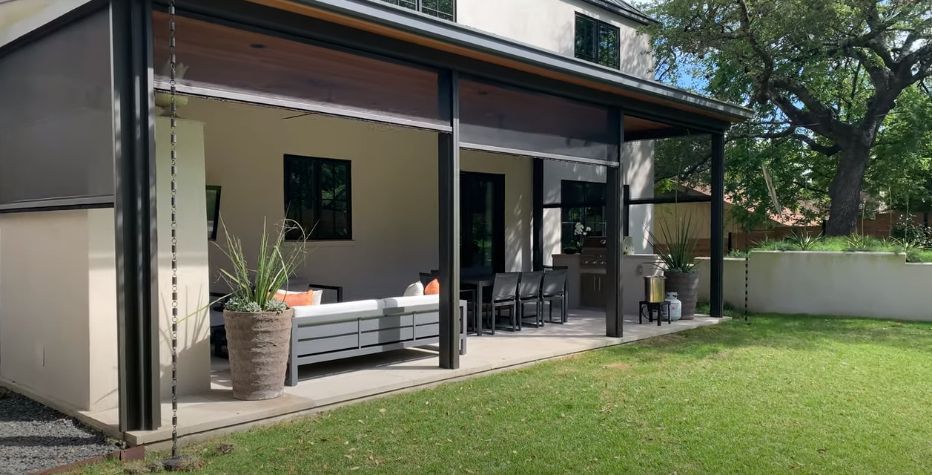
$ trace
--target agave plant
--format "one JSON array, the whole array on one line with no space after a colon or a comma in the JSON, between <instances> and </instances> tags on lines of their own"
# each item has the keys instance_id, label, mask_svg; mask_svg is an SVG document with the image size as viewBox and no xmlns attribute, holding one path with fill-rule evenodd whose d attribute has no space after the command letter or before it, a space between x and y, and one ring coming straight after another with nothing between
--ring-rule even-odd
<instances>
[{"instance_id":1,"label":"agave plant","mask_svg":"<svg viewBox=\"0 0 932 475\"><path fill-rule=\"evenodd\" d=\"M872 239L868 236L861 234L855 233L847 237L846 244L847 244L846 251L854 251L858 252L870 250L872 243Z\"/></svg>"},{"instance_id":2,"label":"agave plant","mask_svg":"<svg viewBox=\"0 0 932 475\"><path fill-rule=\"evenodd\" d=\"M688 216L683 220L676 220L672 225L664 220L659 222L658 229L660 235L650 232L651 243L661 262L662 267L667 271L689 273L693 271L696 265L695 256L695 240L691 239L692 231L692 218Z\"/></svg>"},{"instance_id":3,"label":"agave plant","mask_svg":"<svg viewBox=\"0 0 932 475\"><path fill-rule=\"evenodd\" d=\"M822 239L821 234L817 235L812 235L807 232L794 230L791 235L787 237L787 241L799 249L799 250L806 251L812 250Z\"/></svg>"},{"instance_id":4,"label":"agave plant","mask_svg":"<svg viewBox=\"0 0 932 475\"><path fill-rule=\"evenodd\" d=\"M263 222L263 231L260 239L255 269L250 268L241 240L228 231L225 224L221 221L225 238L225 246L220 247L230 262L231 270L221 269L221 275L231 290L225 308L232 311L253 313L281 311L286 308L284 303L274 298L275 293L280 289L286 287L289 280L306 255L306 234L297 222L285 219L272 234L268 231L267 223ZM301 236L300 241L288 249L283 249L286 236L296 234Z\"/></svg>"}]
</instances>

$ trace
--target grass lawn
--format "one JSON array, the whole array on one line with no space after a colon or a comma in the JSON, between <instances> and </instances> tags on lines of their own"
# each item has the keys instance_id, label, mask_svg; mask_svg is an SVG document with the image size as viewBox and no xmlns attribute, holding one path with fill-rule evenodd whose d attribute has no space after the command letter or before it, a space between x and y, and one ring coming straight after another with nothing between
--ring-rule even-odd
<instances>
[{"instance_id":1,"label":"grass lawn","mask_svg":"<svg viewBox=\"0 0 932 475\"><path fill-rule=\"evenodd\" d=\"M409 473L563 473L584 471L654 473L757 473L764 472L851 473L932 473L932 324L812 317L755 316L749 326L739 320L639 343L595 351L526 368L345 407L320 416L241 433L184 449L203 458L205 473L281 473L360 472ZM88 471L122 473L121 465L92 466ZM234 446L229 454L219 454L216 447L223 442Z\"/></svg>"}]
</instances>

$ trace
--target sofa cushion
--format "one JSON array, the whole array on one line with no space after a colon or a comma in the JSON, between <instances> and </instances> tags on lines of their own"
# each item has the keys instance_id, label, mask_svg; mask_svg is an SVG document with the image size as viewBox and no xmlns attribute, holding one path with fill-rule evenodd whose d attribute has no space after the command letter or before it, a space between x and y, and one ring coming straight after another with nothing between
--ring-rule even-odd
<instances>
[{"instance_id":1,"label":"sofa cushion","mask_svg":"<svg viewBox=\"0 0 932 475\"><path fill-rule=\"evenodd\" d=\"M290 307L306 306L313 305L319 305L321 301L323 291L310 290L298 292L282 290L278 290L274 297L277 300L281 301Z\"/></svg>"},{"instance_id":2,"label":"sofa cushion","mask_svg":"<svg viewBox=\"0 0 932 475\"><path fill-rule=\"evenodd\" d=\"M383 309L383 302L379 300L361 300L359 301L352 301L336 303L316 305L294 307L295 314L295 318L343 314L357 312L377 311Z\"/></svg>"},{"instance_id":3,"label":"sofa cushion","mask_svg":"<svg viewBox=\"0 0 932 475\"><path fill-rule=\"evenodd\" d=\"M438 295L440 291L440 285L439 280L435 278L426 285L424 289L424 295Z\"/></svg>"},{"instance_id":4,"label":"sofa cushion","mask_svg":"<svg viewBox=\"0 0 932 475\"><path fill-rule=\"evenodd\" d=\"M429 304L439 305L439 295L423 295L421 296L408 296L387 298L383 300L384 308L388 309L393 308L406 307L422 305L431 305Z\"/></svg>"},{"instance_id":5,"label":"sofa cushion","mask_svg":"<svg viewBox=\"0 0 932 475\"><path fill-rule=\"evenodd\" d=\"M424 296L424 285L420 282L415 282L408 286L404 291L403 296Z\"/></svg>"}]
</instances>

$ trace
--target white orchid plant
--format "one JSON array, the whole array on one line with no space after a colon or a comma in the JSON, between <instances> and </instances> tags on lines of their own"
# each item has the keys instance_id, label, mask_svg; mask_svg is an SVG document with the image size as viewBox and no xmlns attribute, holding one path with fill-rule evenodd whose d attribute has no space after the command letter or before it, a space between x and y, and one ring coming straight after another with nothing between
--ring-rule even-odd
<instances>
[{"instance_id":1,"label":"white orchid plant","mask_svg":"<svg viewBox=\"0 0 932 475\"><path fill-rule=\"evenodd\" d=\"M585 238L587 237L592 230L592 228L587 226L580 222L576 222L574 226L574 234L575 244L577 249L581 250L583 246Z\"/></svg>"}]
</instances>

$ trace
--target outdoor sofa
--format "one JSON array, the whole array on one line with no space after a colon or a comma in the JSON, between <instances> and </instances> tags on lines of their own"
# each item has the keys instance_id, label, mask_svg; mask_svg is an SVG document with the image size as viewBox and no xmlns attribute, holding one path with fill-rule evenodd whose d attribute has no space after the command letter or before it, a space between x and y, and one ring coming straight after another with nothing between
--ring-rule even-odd
<instances>
[{"instance_id":1,"label":"outdoor sofa","mask_svg":"<svg viewBox=\"0 0 932 475\"><path fill-rule=\"evenodd\" d=\"M286 382L290 387L298 384L298 367L303 365L435 344L439 344L439 300L437 295L399 297L294 307L295 312L292 329L291 346ZM460 352L465 355L466 347L466 301L460 301Z\"/></svg>"}]
</instances>

